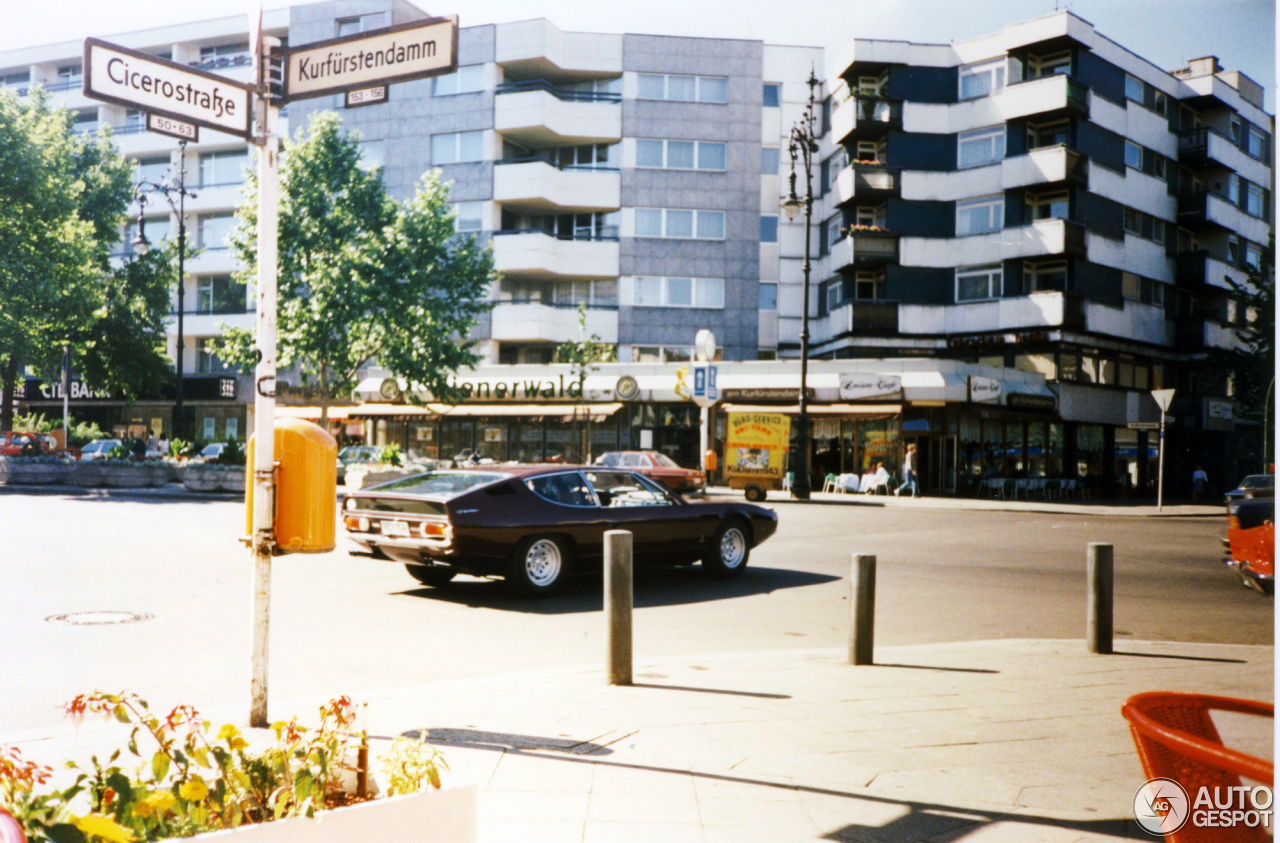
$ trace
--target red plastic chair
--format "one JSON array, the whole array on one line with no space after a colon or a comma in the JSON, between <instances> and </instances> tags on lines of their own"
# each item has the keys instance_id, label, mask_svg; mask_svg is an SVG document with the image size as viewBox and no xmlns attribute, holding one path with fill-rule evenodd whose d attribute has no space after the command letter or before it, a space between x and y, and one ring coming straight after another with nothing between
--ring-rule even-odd
<instances>
[{"instance_id":1,"label":"red plastic chair","mask_svg":"<svg viewBox=\"0 0 1280 843\"><path fill-rule=\"evenodd\" d=\"M1210 789L1242 786L1241 777L1270 786L1274 780L1274 763L1223 746L1222 740L1209 715L1210 710L1234 712L1274 718L1274 704L1217 696L1175 692L1147 692L1130 697L1120 711L1129 722L1140 760L1148 778L1164 777L1178 782L1187 792L1191 809L1202 786ZM1198 827L1189 821L1180 830L1165 837L1171 843L1268 843L1273 839L1260 827L1237 826L1233 829Z\"/></svg>"},{"instance_id":2,"label":"red plastic chair","mask_svg":"<svg viewBox=\"0 0 1280 843\"><path fill-rule=\"evenodd\" d=\"M21 826L14 817L4 810L0 808L0 843L26 843L26 838Z\"/></svg>"}]
</instances>

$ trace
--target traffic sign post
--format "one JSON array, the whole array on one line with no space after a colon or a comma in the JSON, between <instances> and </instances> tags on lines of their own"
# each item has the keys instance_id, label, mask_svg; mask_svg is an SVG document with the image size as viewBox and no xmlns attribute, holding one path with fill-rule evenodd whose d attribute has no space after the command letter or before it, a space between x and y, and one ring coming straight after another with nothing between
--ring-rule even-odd
<instances>
[{"instance_id":1,"label":"traffic sign post","mask_svg":"<svg viewBox=\"0 0 1280 843\"><path fill-rule=\"evenodd\" d=\"M1160 409L1159 431L1158 482L1158 512L1162 512L1163 502L1163 480L1165 435L1164 430L1166 415L1175 393L1175 389L1152 390L1151 394Z\"/></svg>"}]
</instances>

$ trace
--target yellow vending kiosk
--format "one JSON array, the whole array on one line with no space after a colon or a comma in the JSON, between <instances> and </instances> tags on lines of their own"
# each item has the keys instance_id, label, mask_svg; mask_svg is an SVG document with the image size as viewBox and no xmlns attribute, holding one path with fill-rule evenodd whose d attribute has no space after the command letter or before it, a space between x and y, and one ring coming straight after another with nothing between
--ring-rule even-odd
<instances>
[{"instance_id":1,"label":"yellow vending kiosk","mask_svg":"<svg viewBox=\"0 0 1280 843\"><path fill-rule=\"evenodd\" d=\"M321 553L333 550L336 545L336 440L317 425L300 419L276 418L274 424L276 460L277 464L275 516L276 555L291 553ZM247 450L246 493L246 535L253 535L254 471L254 437L250 437Z\"/></svg>"},{"instance_id":2,"label":"yellow vending kiosk","mask_svg":"<svg viewBox=\"0 0 1280 843\"><path fill-rule=\"evenodd\" d=\"M747 501L765 501L768 490L782 490L790 439L790 419L787 415L760 413L728 413L725 438L724 471L728 487L745 489Z\"/></svg>"}]
</instances>

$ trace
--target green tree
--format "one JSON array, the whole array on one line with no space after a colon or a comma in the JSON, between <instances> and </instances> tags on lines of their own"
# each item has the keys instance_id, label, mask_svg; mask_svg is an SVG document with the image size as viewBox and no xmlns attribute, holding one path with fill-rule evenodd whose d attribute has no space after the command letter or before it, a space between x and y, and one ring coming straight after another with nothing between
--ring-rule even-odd
<instances>
[{"instance_id":1,"label":"green tree","mask_svg":"<svg viewBox=\"0 0 1280 843\"><path fill-rule=\"evenodd\" d=\"M586 304L581 304L578 311L579 337L576 341L567 341L556 348L556 362L570 364L578 389L574 415L574 424L577 435L579 452L582 456L582 462L587 463L591 461L591 430L590 415L586 405L585 381L589 373L598 369L598 363L616 361L616 347L602 342L601 338L593 333L588 336Z\"/></svg>"},{"instance_id":2,"label":"green tree","mask_svg":"<svg viewBox=\"0 0 1280 843\"><path fill-rule=\"evenodd\" d=\"M448 192L433 172L424 176L411 200L399 205L387 193L379 173L361 168L358 140L343 135L338 115L323 111L281 151L279 192L277 348L280 368L297 367L305 382L318 386L324 425L331 397L354 386L360 370L374 361L413 384L439 394L445 390L448 374L479 359L464 340L478 316L490 306L485 301L490 284L496 280L490 250L469 237L455 236ZM251 284L256 276L257 181L251 175L233 244L247 268L240 276ZM225 358L248 368L255 354L250 331L226 329Z\"/></svg>"},{"instance_id":3,"label":"green tree","mask_svg":"<svg viewBox=\"0 0 1280 843\"><path fill-rule=\"evenodd\" d=\"M51 107L47 96L38 89L25 98L0 90L0 303L0 390L0 429L12 425L14 388L23 366L50 373L60 368L62 343L71 341L77 366L84 368L90 385L135 397L165 377L162 321L167 309L166 280L173 277L164 254L112 270L110 250L119 237L130 197L130 168L104 131L94 135L76 135L69 111Z\"/></svg>"}]
</instances>

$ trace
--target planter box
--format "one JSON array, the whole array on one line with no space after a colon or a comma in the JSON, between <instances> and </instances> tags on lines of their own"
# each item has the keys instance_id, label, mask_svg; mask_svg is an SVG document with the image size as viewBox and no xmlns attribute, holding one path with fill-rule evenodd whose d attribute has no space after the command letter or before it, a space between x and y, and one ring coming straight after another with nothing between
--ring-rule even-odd
<instances>
[{"instance_id":1,"label":"planter box","mask_svg":"<svg viewBox=\"0 0 1280 843\"><path fill-rule=\"evenodd\" d=\"M218 472L219 486L220 491L233 492L245 492L246 477L244 468L237 470Z\"/></svg>"},{"instance_id":2,"label":"planter box","mask_svg":"<svg viewBox=\"0 0 1280 843\"><path fill-rule=\"evenodd\" d=\"M107 486L115 488L141 488L151 485L152 469L146 465L138 465L136 466L103 466L105 482Z\"/></svg>"},{"instance_id":3,"label":"planter box","mask_svg":"<svg viewBox=\"0 0 1280 843\"><path fill-rule=\"evenodd\" d=\"M166 462L154 462L150 464L151 476L151 485L154 487L164 487L174 480L174 470L173 466Z\"/></svg>"},{"instance_id":4,"label":"planter box","mask_svg":"<svg viewBox=\"0 0 1280 843\"><path fill-rule=\"evenodd\" d=\"M74 464L69 480L71 484L83 487L96 487L102 485L105 481L105 469L95 461L79 461Z\"/></svg>"},{"instance_id":5,"label":"planter box","mask_svg":"<svg viewBox=\"0 0 1280 843\"><path fill-rule=\"evenodd\" d=\"M419 843L475 843L477 832L477 793L475 784L401 796L378 799L352 806L319 812L313 818L299 817L197 835L186 840L213 843L347 843L351 841L374 840L384 843Z\"/></svg>"},{"instance_id":6,"label":"planter box","mask_svg":"<svg viewBox=\"0 0 1280 843\"><path fill-rule=\"evenodd\" d=\"M71 473L71 465L59 463L35 463L5 462L0 465L0 483L10 484L53 485L65 483Z\"/></svg>"},{"instance_id":7,"label":"planter box","mask_svg":"<svg viewBox=\"0 0 1280 843\"><path fill-rule=\"evenodd\" d=\"M212 466L200 464L188 464L182 474L182 481L187 490L206 492L220 490L221 473Z\"/></svg>"}]
</instances>

